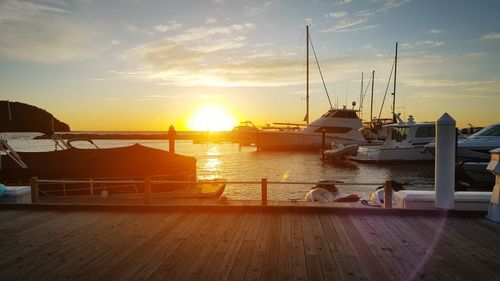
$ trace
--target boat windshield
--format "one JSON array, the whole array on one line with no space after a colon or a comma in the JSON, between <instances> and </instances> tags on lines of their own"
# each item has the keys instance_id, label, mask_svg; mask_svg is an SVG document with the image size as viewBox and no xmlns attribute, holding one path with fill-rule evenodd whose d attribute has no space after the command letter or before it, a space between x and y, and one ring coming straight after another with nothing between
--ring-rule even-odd
<instances>
[{"instance_id":1,"label":"boat windshield","mask_svg":"<svg viewBox=\"0 0 500 281\"><path fill-rule=\"evenodd\" d=\"M339 118L358 119L358 117L355 111L347 110L330 110L321 117Z\"/></svg>"},{"instance_id":2,"label":"boat windshield","mask_svg":"<svg viewBox=\"0 0 500 281\"><path fill-rule=\"evenodd\" d=\"M482 136L500 136L500 124L496 124L484 128L481 130L473 134L471 137Z\"/></svg>"},{"instance_id":3,"label":"boat windshield","mask_svg":"<svg viewBox=\"0 0 500 281\"><path fill-rule=\"evenodd\" d=\"M395 142L400 142L406 139L408 134L409 128L407 127L393 127L392 130L391 139L397 141Z\"/></svg>"}]
</instances>

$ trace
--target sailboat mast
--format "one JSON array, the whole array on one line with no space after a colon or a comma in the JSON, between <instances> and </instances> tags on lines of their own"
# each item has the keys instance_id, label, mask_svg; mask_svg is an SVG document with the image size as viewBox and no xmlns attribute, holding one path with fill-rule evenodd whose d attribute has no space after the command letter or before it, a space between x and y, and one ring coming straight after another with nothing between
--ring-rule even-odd
<instances>
[{"instance_id":1,"label":"sailboat mast","mask_svg":"<svg viewBox=\"0 0 500 281\"><path fill-rule=\"evenodd\" d=\"M309 25L306 25L306 119L305 117L306 125L310 124L309 123Z\"/></svg>"},{"instance_id":2,"label":"sailboat mast","mask_svg":"<svg viewBox=\"0 0 500 281\"><path fill-rule=\"evenodd\" d=\"M396 119L395 104L396 90L397 64L398 45L398 42L396 42L395 58L394 67L394 80L393 99L392 111L393 119L393 123L396 123L397 120Z\"/></svg>"},{"instance_id":3,"label":"sailboat mast","mask_svg":"<svg viewBox=\"0 0 500 281\"><path fill-rule=\"evenodd\" d=\"M375 72L373 69L372 74L371 95L371 99L370 116L370 126L372 126L373 118L373 102L374 86L374 78Z\"/></svg>"},{"instance_id":4,"label":"sailboat mast","mask_svg":"<svg viewBox=\"0 0 500 281\"><path fill-rule=\"evenodd\" d=\"M360 98L359 111L360 119L364 118L363 117L363 111L362 113L363 109L363 84L364 80L363 82L364 76L363 78L364 73L362 71L361 82Z\"/></svg>"}]
</instances>

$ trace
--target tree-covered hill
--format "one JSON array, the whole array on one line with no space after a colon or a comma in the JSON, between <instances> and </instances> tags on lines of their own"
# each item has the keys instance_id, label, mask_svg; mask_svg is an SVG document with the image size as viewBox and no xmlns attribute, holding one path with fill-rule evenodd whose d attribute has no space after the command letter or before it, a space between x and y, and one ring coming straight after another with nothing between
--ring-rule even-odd
<instances>
[{"instance_id":1,"label":"tree-covered hill","mask_svg":"<svg viewBox=\"0 0 500 281\"><path fill-rule=\"evenodd\" d=\"M45 110L32 105L18 102L0 101L0 132L41 132L48 135L52 135L52 121L55 132L66 132L70 131L70 127L65 123L60 121L51 114Z\"/></svg>"}]
</instances>

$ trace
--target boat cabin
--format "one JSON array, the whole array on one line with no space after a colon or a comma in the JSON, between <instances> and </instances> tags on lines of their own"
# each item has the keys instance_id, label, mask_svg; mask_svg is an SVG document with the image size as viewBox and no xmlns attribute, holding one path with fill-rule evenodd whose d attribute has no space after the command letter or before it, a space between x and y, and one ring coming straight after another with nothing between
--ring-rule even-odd
<instances>
[{"instance_id":1,"label":"boat cabin","mask_svg":"<svg viewBox=\"0 0 500 281\"><path fill-rule=\"evenodd\" d=\"M421 146L425 145L434 141L435 137L435 123L431 122L415 123L412 119L405 123L401 123L388 125L384 126L387 131L387 137L384 143L384 146L399 146L397 147L406 146Z\"/></svg>"}]
</instances>

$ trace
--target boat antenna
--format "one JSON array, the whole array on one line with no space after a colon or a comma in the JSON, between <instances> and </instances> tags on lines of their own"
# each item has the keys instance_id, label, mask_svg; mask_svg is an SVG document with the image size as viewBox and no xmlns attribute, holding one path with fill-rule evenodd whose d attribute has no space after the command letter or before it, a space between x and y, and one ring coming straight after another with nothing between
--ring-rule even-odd
<instances>
[{"instance_id":1,"label":"boat antenna","mask_svg":"<svg viewBox=\"0 0 500 281\"><path fill-rule=\"evenodd\" d=\"M309 35L309 41L311 45L317 66L320 74L325 91L327 96L330 107L330 109L334 109L333 108L329 95L326 85L318 59L311 39Z\"/></svg>"},{"instance_id":2,"label":"boat antenna","mask_svg":"<svg viewBox=\"0 0 500 281\"><path fill-rule=\"evenodd\" d=\"M392 116L393 114L393 123L396 123L395 106L396 88L396 84L397 62L398 46L398 42L396 42L395 54L394 67L394 87L392 95L393 95Z\"/></svg>"},{"instance_id":3,"label":"boat antenna","mask_svg":"<svg viewBox=\"0 0 500 281\"><path fill-rule=\"evenodd\" d=\"M372 77L371 90L371 99L370 116L370 125L373 125L373 101L374 85L374 80L375 72L373 69L372 73Z\"/></svg>"},{"instance_id":4,"label":"boat antenna","mask_svg":"<svg viewBox=\"0 0 500 281\"><path fill-rule=\"evenodd\" d=\"M304 119L305 120L307 126L309 123L309 25L306 25L306 115Z\"/></svg>"}]
</instances>

